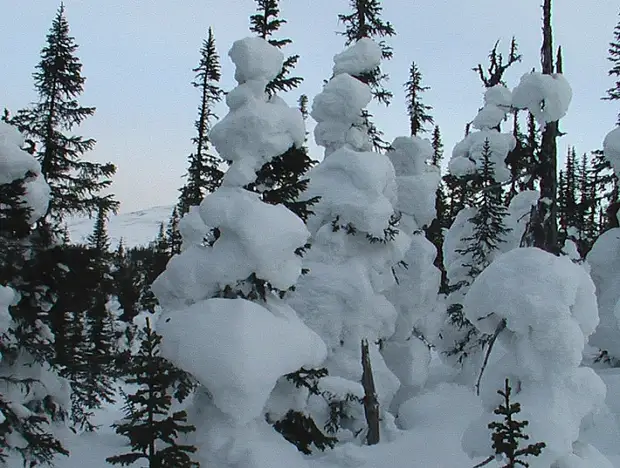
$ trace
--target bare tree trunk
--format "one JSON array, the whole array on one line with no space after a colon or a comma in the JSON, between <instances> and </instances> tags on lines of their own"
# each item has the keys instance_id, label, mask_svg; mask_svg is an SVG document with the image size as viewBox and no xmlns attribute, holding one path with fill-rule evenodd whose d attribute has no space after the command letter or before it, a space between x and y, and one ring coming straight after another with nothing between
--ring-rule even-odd
<instances>
[{"instance_id":1,"label":"bare tree trunk","mask_svg":"<svg viewBox=\"0 0 620 468\"><path fill-rule=\"evenodd\" d=\"M363 400L365 415L368 427L367 441L368 445L374 445L380 442L379 409L379 405L376 393L369 353L368 341L365 338L361 343L363 376L362 377L362 385L364 389L365 395Z\"/></svg>"},{"instance_id":2,"label":"bare tree trunk","mask_svg":"<svg viewBox=\"0 0 620 468\"><path fill-rule=\"evenodd\" d=\"M557 220L558 215L557 206L557 138L559 134L557 121L547 123L543 132L539 159L540 197L536 210L530 222L530 231L528 235L528 244L552 253L557 253L559 249L558 241ZM543 42L541 50L542 74L554 74L553 53L553 42L551 20L551 8L552 0L544 0L543 11ZM561 59L558 55L558 72L561 72Z\"/></svg>"}]
</instances>

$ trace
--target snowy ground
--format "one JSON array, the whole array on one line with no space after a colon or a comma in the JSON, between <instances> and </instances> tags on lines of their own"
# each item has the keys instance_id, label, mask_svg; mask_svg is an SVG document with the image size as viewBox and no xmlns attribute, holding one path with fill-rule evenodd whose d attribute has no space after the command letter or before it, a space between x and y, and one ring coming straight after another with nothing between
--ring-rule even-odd
<instances>
[{"instance_id":1,"label":"snowy ground","mask_svg":"<svg viewBox=\"0 0 620 468\"><path fill-rule=\"evenodd\" d=\"M399 433L392 442L385 442L373 447L361 447L350 444L311 457L309 465L316 468L345 468L352 467L375 468L407 467L414 468L470 468L482 460L471 460L461 449L461 435L468 425L479 413L480 407L476 397L464 387L451 384L442 384L418 398L416 404L408 405L405 416L407 425L412 425L412 429ZM110 425L122 417L121 404L117 403L97 413L95 422L101 426L98 432L69 436L65 442L72 455L68 458L59 456L55 466L59 468L106 468L111 466L104 461L106 457L121 453L126 450L124 438L116 435ZM620 387L620 369L598 369L599 373L607 385L607 404L614 415L600 415L587 427L588 441L595 444L614 464L615 468L620 468L620 449L618 445L618 423L620 419L620 401L617 397ZM491 463L487 467L498 468L499 464ZM132 467L142 466L137 463Z\"/></svg>"}]
</instances>

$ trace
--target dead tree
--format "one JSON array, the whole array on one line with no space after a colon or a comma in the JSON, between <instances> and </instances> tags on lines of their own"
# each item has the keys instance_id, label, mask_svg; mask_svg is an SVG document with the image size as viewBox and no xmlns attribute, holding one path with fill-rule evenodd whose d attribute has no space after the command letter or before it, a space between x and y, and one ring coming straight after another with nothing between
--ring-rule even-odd
<instances>
[{"instance_id":1,"label":"dead tree","mask_svg":"<svg viewBox=\"0 0 620 468\"><path fill-rule=\"evenodd\" d=\"M368 427L367 440L367 445L374 445L379 443L380 439L380 428L379 423L380 419L379 408L379 404L376 392L369 353L368 341L364 338L361 343L362 359L362 367L363 371L362 378L362 384L365 395L363 400L365 415Z\"/></svg>"},{"instance_id":2,"label":"dead tree","mask_svg":"<svg viewBox=\"0 0 620 468\"><path fill-rule=\"evenodd\" d=\"M557 221L558 216L557 203L557 138L559 134L559 122L547 122L544 130L541 143L538 170L540 178L540 198L530 221L530 229L527 236L528 240L527 244L555 254L559 253ZM551 19L551 0L544 0L543 11L543 41L541 52L542 73L551 75L555 71L562 74L562 63L560 50L558 51L557 70L554 70L553 55L553 43Z\"/></svg>"}]
</instances>

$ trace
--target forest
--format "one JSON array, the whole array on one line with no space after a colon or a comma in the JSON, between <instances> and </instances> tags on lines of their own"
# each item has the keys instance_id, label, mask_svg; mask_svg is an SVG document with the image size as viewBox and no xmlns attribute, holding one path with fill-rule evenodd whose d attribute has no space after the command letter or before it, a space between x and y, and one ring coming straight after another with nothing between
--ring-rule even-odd
<instances>
[{"instance_id":1,"label":"forest","mask_svg":"<svg viewBox=\"0 0 620 468\"><path fill-rule=\"evenodd\" d=\"M563 71L563 49L554 42L552 0L531 11L541 16L540 65L509 86L505 73L522 60L518 40L492 44L487 59L473 68L485 91L448 158L420 65L412 61L404 84L409 134L388 141L369 104L389 104L394 98L384 65L395 54L389 42L397 33L378 0L349 0L339 16L341 42L318 95L285 100L304 80L294 71L301 56L286 54L292 39L281 36L280 0L255 0L247 37L234 41L227 54L234 65L235 88L223 89L221 59L213 28L209 28L198 52L192 84L198 97L191 151L176 202L147 245L112 241L107 227L121 205L111 190L117 166L89 159L96 140L80 134L80 126L97 111L80 103L87 83L63 3L54 16L32 76L38 99L20 109L5 109L0 122L0 466L208 468L481 467L620 468L620 318L620 110L600 148L580 155L572 145L561 155L562 119L569 113L574 91ZM609 88L599 93L612 107L620 98L620 20L608 38ZM68 226L77 217L93 220L87 239L75 239ZM226 115L216 115L216 106L226 105Z\"/></svg>"}]
</instances>

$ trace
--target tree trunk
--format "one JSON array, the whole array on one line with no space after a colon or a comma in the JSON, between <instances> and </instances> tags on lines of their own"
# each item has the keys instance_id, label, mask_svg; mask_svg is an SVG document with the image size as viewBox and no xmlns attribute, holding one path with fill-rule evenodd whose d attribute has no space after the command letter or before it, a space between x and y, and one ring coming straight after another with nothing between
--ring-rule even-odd
<instances>
[{"instance_id":1,"label":"tree trunk","mask_svg":"<svg viewBox=\"0 0 620 468\"><path fill-rule=\"evenodd\" d=\"M558 213L557 206L557 152L558 122L547 122L543 133L539 159L540 195L535 214L530 221L529 244L549 252L554 253L559 252L557 222ZM543 42L541 50L542 74L554 74L551 16L551 6L552 0L544 0L543 11ZM557 61L560 69L562 60Z\"/></svg>"},{"instance_id":2,"label":"tree trunk","mask_svg":"<svg viewBox=\"0 0 620 468\"><path fill-rule=\"evenodd\" d=\"M379 412L379 405L376 393L369 353L368 342L364 339L361 343L363 376L362 377L362 384L364 389L365 395L363 400L365 415L368 427L367 441L368 445L374 445L380 442Z\"/></svg>"}]
</instances>

